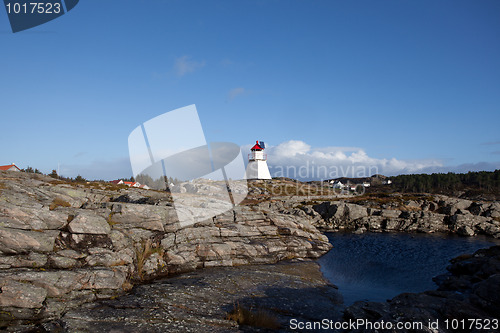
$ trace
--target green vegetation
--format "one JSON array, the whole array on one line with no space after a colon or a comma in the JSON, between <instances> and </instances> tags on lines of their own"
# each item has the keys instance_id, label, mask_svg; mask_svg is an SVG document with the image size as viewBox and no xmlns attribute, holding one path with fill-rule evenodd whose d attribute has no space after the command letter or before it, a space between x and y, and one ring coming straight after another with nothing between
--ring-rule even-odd
<instances>
[{"instance_id":1,"label":"green vegetation","mask_svg":"<svg viewBox=\"0 0 500 333\"><path fill-rule=\"evenodd\" d=\"M435 200L433 196L422 194L407 194L393 193L380 192L376 193L366 193L362 195L345 198L341 198L343 200L350 203L360 204L369 207L373 208L378 209L384 206L384 205L388 205L403 211L407 211L420 210L420 208L409 206L406 204L410 201L427 201L431 202ZM333 200L339 200L339 197Z\"/></svg>"},{"instance_id":2,"label":"green vegetation","mask_svg":"<svg viewBox=\"0 0 500 333\"><path fill-rule=\"evenodd\" d=\"M469 172L464 174L446 173L424 174L402 175L391 177L393 187L395 191L406 192L420 192L445 193L462 190L473 190L494 193L500 193L500 169L493 172L488 172L484 171L478 172Z\"/></svg>"},{"instance_id":3,"label":"green vegetation","mask_svg":"<svg viewBox=\"0 0 500 333\"><path fill-rule=\"evenodd\" d=\"M150 176L146 174L138 174L135 180L131 180L135 178L133 177L129 178L132 179L129 181L136 181L140 183L141 184L146 185L152 189L165 190L172 184L176 185L181 183L182 181L176 178L169 177L163 176L159 178L155 179L154 179ZM123 180L126 181L128 180Z\"/></svg>"},{"instance_id":4,"label":"green vegetation","mask_svg":"<svg viewBox=\"0 0 500 333\"><path fill-rule=\"evenodd\" d=\"M52 171L50 174L47 175L53 178L58 179L59 177L56 170L55 169L53 170Z\"/></svg>"},{"instance_id":5,"label":"green vegetation","mask_svg":"<svg viewBox=\"0 0 500 333\"><path fill-rule=\"evenodd\" d=\"M333 189L329 187L316 184L310 184L297 181L279 180L273 180L272 182L254 183L248 185L259 188L266 191L272 196L311 196L330 195L334 194Z\"/></svg>"},{"instance_id":6,"label":"green vegetation","mask_svg":"<svg viewBox=\"0 0 500 333\"><path fill-rule=\"evenodd\" d=\"M20 171L28 173L43 174L41 171L36 168L34 169L30 166L29 166L25 169L23 169Z\"/></svg>"},{"instance_id":7,"label":"green vegetation","mask_svg":"<svg viewBox=\"0 0 500 333\"><path fill-rule=\"evenodd\" d=\"M76 182L80 183L87 182L87 180L83 177L81 175L77 175L77 177L73 180Z\"/></svg>"}]
</instances>

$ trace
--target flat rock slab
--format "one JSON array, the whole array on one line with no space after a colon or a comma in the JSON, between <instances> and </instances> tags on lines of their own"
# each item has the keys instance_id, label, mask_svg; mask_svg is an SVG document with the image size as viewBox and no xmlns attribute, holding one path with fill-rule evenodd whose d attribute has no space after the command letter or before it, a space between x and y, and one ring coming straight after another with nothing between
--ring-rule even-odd
<instances>
[{"instance_id":1,"label":"flat rock slab","mask_svg":"<svg viewBox=\"0 0 500 333\"><path fill-rule=\"evenodd\" d=\"M262 332L266 330L248 326L239 326L236 322L225 319L228 313L238 304L247 308L261 310L274 317L281 326L281 331L289 331L289 321L293 318L304 321L321 320L325 318L337 320L341 317L342 298L335 287L327 282L320 273L318 264L312 261L288 262L271 265L258 265L209 268L157 281L151 284L137 286L128 294L115 299L100 301L66 313L60 321L43 324L45 331L53 332L57 326L64 332L223 332Z\"/></svg>"}]
</instances>

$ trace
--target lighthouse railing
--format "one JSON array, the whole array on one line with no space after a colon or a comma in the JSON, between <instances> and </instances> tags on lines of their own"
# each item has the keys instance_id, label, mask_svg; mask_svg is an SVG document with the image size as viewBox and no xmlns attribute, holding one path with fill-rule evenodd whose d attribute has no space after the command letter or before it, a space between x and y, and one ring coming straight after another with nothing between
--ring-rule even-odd
<instances>
[{"instance_id":1,"label":"lighthouse railing","mask_svg":"<svg viewBox=\"0 0 500 333\"><path fill-rule=\"evenodd\" d=\"M248 160L256 160L257 158L255 156L257 155L253 153L249 153L251 154L248 154ZM267 160L267 154L263 153L258 157L259 160Z\"/></svg>"}]
</instances>

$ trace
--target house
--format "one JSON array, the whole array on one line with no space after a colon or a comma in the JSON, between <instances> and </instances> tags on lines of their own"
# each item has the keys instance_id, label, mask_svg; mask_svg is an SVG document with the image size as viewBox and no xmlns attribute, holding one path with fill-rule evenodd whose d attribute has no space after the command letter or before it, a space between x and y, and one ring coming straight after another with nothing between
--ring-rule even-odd
<instances>
[{"instance_id":1,"label":"house","mask_svg":"<svg viewBox=\"0 0 500 333\"><path fill-rule=\"evenodd\" d=\"M131 187L145 189L147 190L151 188L150 187L146 185L143 185L138 182L134 182L119 180L114 180L109 182L118 185L125 185Z\"/></svg>"},{"instance_id":2,"label":"house","mask_svg":"<svg viewBox=\"0 0 500 333\"><path fill-rule=\"evenodd\" d=\"M333 180L329 183L333 183L333 188L338 189L342 189L346 186L343 184L341 183L343 182L337 181L334 182Z\"/></svg>"},{"instance_id":3,"label":"house","mask_svg":"<svg viewBox=\"0 0 500 333\"><path fill-rule=\"evenodd\" d=\"M365 187L369 187L372 185L368 182L363 182L362 186L363 185Z\"/></svg>"},{"instance_id":4,"label":"house","mask_svg":"<svg viewBox=\"0 0 500 333\"><path fill-rule=\"evenodd\" d=\"M0 166L0 170L3 171L14 171L18 172L22 170L20 169L13 163L10 165L8 165Z\"/></svg>"},{"instance_id":5,"label":"house","mask_svg":"<svg viewBox=\"0 0 500 333\"><path fill-rule=\"evenodd\" d=\"M383 183L384 185L388 185L392 184L392 181L390 180L384 180Z\"/></svg>"},{"instance_id":6,"label":"house","mask_svg":"<svg viewBox=\"0 0 500 333\"><path fill-rule=\"evenodd\" d=\"M123 184L128 185L126 186L138 188L142 185L138 182L123 182Z\"/></svg>"}]
</instances>

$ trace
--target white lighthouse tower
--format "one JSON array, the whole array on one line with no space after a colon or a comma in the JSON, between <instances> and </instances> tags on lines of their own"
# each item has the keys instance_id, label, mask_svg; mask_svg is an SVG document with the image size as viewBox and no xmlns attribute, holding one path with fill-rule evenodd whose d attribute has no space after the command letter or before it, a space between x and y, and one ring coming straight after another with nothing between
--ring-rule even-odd
<instances>
[{"instance_id":1,"label":"white lighthouse tower","mask_svg":"<svg viewBox=\"0 0 500 333\"><path fill-rule=\"evenodd\" d=\"M264 142L257 141L255 145L251 148L251 152L248 157L249 158L249 162L247 166L246 173L246 179L272 179L269 170L266 160L267 160L267 156L264 152L265 146Z\"/></svg>"}]
</instances>

